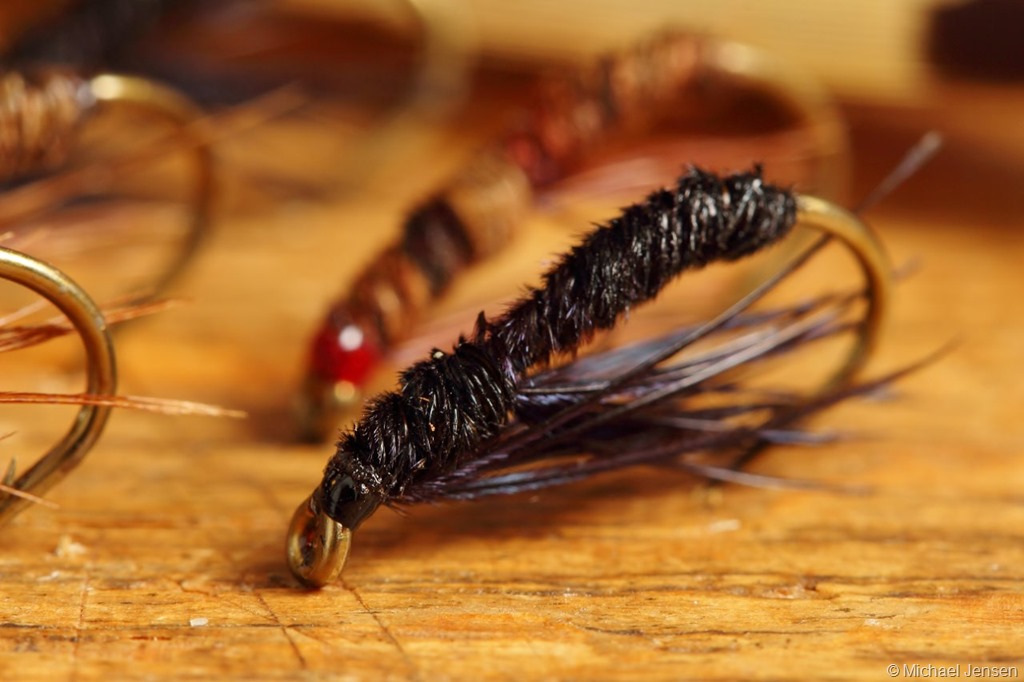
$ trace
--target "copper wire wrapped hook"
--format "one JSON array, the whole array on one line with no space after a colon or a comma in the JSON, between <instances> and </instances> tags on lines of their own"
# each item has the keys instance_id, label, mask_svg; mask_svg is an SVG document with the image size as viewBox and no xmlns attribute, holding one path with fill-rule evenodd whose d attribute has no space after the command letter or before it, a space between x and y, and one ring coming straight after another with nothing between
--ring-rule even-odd
<instances>
[{"instance_id":1,"label":"copper wire wrapped hook","mask_svg":"<svg viewBox=\"0 0 1024 682\"><path fill-rule=\"evenodd\" d=\"M116 391L116 365L113 345L103 314L85 291L59 270L41 261L16 251L0 248L0 277L24 286L44 297L66 315L82 339L86 355L87 379L87 392L96 395L113 395ZM65 436L28 470L9 483L10 487L34 495L43 494L78 465L93 446L104 429L111 410L110 406L85 404L81 407L73 424ZM32 502L28 499L10 494L0 493L0 525L6 523Z\"/></svg>"},{"instance_id":2,"label":"copper wire wrapped hook","mask_svg":"<svg viewBox=\"0 0 1024 682\"><path fill-rule=\"evenodd\" d=\"M145 78L105 73L86 79L67 71L44 70L27 74L11 72L0 77L0 149L3 153L0 177L17 179L52 170L66 161L84 119L93 114L99 105L135 107L153 116L165 119L176 128L174 140L192 155L194 167L190 193L191 215L187 234L178 252L150 286L151 294L161 290L179 274L195 252L207 231L215 195L214 162L208 136L200 129L202 111L180 92ZM13 224L49 209L55 199L73 194L92 180L92 173L86 168L61 175L42 178L7 191L0 212L0 224ZM124 161L127 169L134 161L134 156Z\"/></svg>"}]
</instances>

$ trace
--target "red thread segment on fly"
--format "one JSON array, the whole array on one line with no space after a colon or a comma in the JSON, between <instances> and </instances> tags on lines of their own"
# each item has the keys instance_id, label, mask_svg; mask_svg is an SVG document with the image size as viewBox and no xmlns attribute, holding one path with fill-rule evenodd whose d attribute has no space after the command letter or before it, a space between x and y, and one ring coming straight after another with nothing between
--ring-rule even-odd
<instances>
[{"instance_id":1,"label":"red thread segment on fly","mask_svg":"<svg viewBox=\"0 0 1024 682\"><path fill-rule=\"evenodd\" d=\"M307 436L317 438L336 427L334 408L360 405L364 385L388 349L407 335L422 309L441 296L460 271L504 247L531 201L530 189L522 171L500 155L485 153L478 155L445 189L423 204L406 219L398 243L386 249L353 283L347 295L333 303L313 338L304 387L303 428Z\"/></svg>"},{"instance_id":2,"label":"red thread segment on fly","mask_svg":"<svg viewBox=\"0 0 1024 682\"><path fill-rule=\"evenodd\" d=\"M516 390L530 368L547 363L554 354L575 350L599 330L610 328L630 308L651 298L680 273L714 261L738 259L786 237L796 220L795 195L764 183L759 171L721 178L695 169L680 179L675 188L654 193L590 235L545 276L543 287L533 289L500 318L489 322L481 316L472 340L461 339L451 354L435 351L430 359L412 366L402 375L399 389L373 399L357 426L342 437L314 497L314 505L349 530L354 529L379 506L400 497L406 488L446 474L474 457L474 452L506 425L516 406Z\"/></svg>"}]
</instances>

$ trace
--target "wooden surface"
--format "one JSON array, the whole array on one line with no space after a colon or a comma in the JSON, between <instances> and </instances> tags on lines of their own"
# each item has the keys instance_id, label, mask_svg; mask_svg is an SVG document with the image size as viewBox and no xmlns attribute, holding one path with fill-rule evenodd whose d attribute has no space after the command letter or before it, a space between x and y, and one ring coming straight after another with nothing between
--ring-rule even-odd
<instances>
[{"instance_id":1,"label":"wooden surface","mask_svg":"<svg viewBox=\"0 0 1024 682\"><path fill-rule=\"evenodd\" d=\"M698 486L682 476L639 470L539 494L375 515L358 533L342 582L312 593L298 588L283 563L284 530L293 509L314 486L331 449L291 442L290 405L308 333L334 290L387 238L407 204L454 164L471 141L454 132L405 157L388 163L401 182L325 203L260 204L227 210L205 251L177 290L191 302L126 329L117 340L125 392L201 400L249 411L242 421L117 413L91 457L49 496L60 509L33 508L0 533L0 678L6 680L179 679L886 679L889 665L951 666L1024 665L1024 480L1021 367L1024 357L1022 164L993 160L954 139L942 156L870 215L899 264L915 260L919 267L900 287L876 373L899 366L957 340L946 357L901 382L887 401L856 401L829 412L815 426L846 433L844 441L821 448L776 448L755 469L780 476L871 486L870 495ZM481 290L510 292L537 271L542 260L583 226L550 215L533 220L514 251L458 287L444 312L478 304ZM874 183L912 140L917 123L882 129L861 110L856 134L858 196ZM22 409L2 422L16 433L1 446L23 465L59 431L69 413ZM12 376L47 379L52 386L79 380L30 360L4 359ZM811 291L835 278L830 268L817 268L803 281Z\"/></svg>"}]
</instances>

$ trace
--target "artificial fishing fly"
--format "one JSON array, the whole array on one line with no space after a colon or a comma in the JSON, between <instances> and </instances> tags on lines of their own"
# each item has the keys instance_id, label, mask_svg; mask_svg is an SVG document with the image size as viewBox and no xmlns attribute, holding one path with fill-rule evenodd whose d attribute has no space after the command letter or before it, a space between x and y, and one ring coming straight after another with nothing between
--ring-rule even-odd
<instances>
[{"instance_id":1,"label":"artificial fishing fly","mask_svg":"<svg viewBox=\"0 0 1024 682\"><path fill-rule=\"evenodd\" d=\"M838 397L870 353L884 312L890 273L883 251L868 228L853 215L825 201L773 187L756 171L721 177L693 168L671 189L657 191L590 234L501 316L488 321L481 313L472 336L461 338L451 352L438 351L402 373L399 388L371 400L359 422L342 436L317 488L297 509L288 532L287 555L293 574L307 585L320 586L337 576L345 562L352 532L380 506L505 494L565 483L626 466L677 461L682 454L752 447L761 442L798 439L791 425L799 415L830 402L820 395L806 402L762 400L730 408L698 406L691 400L700 393L736 391L723 375L738 366L795 349L803 343L850 328L839 319L852 300L829 297L771 315L745 313L745 309L793 269L788 268L709 323L631 347L610 351L545 370L556 354L573 354L598 331L610 329L631 308L655 297L677 275L717 261L734 261L781 241L799 221L845 241L856 254L867 279L865 314L856 348L830 384ZM757 322L768 322L768 331L750 332L687 360L671 361L680 351L727 330L752 327ZM712 476L713 468L684 464L693 470ZM759 415L764 415L755 427L741 419Z\"/></svg>"}]
</instances>

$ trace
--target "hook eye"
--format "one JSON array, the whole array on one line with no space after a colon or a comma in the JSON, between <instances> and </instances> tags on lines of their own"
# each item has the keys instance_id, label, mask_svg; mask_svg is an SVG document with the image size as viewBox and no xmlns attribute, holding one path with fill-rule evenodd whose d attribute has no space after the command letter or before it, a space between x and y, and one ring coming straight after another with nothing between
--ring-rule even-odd
<instances>
[{"instance_id":1,"label":"hook eye","mask_svg":"<svg viewBox=\"0 0 1024 682\"><path fill-rule=\"evenodd\" d=\"M0 248L0 277L21 285L46 298L68 318L82 340L85 349L87 365L87 392L96 395L113 395L116 391L116 364L112 342L103 314L85 291L60 271L46 263L16 251ZM66 435L28 470L10 483L12 488L37 496L47 491L78 465L98 439L108 419L111 406L83 405ZM0 494L0 527L32 502L28 499L9 494Z\"/></svg>"},{"instance_id":2,"label":"hook eye","mask_svg":"<svg viewBox=\"0 0 1024 682\"><path fill-rule=\"evenodd\" d=\"M307 587L316 588L322 587L338 577L346 561L350 545L351 531L341 524L333 520L317 508L311 496L297 508L290 523L286 541L286 553L290 569L295 577Z\"/></svg>"}]
</instances>

